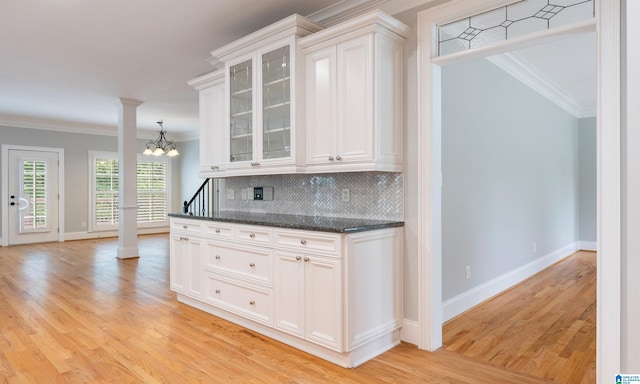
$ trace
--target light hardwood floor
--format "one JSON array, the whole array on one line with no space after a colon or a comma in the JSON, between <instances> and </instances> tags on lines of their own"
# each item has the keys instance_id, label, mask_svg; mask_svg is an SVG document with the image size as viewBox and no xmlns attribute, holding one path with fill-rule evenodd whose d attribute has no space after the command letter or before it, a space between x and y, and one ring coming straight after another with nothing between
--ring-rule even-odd
<instances>
[{"instance_id":1,"label":"light hardwood floor","mask_svg":"<svg viewBox=\"0 0 640 384\"><path fill-rule=\"evenodd\" d=\"M535 310L503 308L505 302L498 305L505 314L483 309L488 303L465 315L447 324L444 329L447 346L434 353L418 350L415 346L404 344L354 369L344 369L210 315L177 302L168 287L168 239L166 235L140 236L140 259L120 261L115 258L117 239L106 239L8 247L0 248L0 383L398 383L547 383L551 382L574 383L595 375L582 372L583 367L592 368L590 364L568 363L558 368L558 355L570 361L579 361L577 353L589 354L595 334L589 335L593 328L562 320L566 314L577 312L577 295L562 294L546 301L564 301L558 308L564 307L572 311L553 311L540 304ZM533 298L548 294L555 297L545 285L546 274L533 278L540 281L538 288L526 288L515 294L526 308ZM521 325L530 320L547 329L543 337L535 337ZM514 358L499 358L500 343ZM585 308L586 321L592 321L594 293L590 309ZM547 316L558 316L557 325L549 329ZM535 365L521 361L519 355L530 356ZM563 288L581 283L580 281L560 283ZM542 346L536 349L524 348L527 342ZM570 267L561 274L580 274ZM579 333L585 336L578 341L574 336ZM512 328L497 323L514 323Z\"/></svg>"}]
</instances>

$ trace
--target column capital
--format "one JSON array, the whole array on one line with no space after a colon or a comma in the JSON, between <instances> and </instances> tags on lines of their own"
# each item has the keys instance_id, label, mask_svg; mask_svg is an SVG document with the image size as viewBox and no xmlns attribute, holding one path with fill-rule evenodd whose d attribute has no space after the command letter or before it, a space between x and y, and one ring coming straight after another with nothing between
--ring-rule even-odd
<instances>
[{"instance_id":1,"label":"column capital","mask_svg":"<svg viewBox=\"0 0 640 384\"><path fill-rule=\"evenodd\" d=\"M114 103L126 106L136 107L140 105L145 102L140 100L125 98L118 98L118 99L114 101Z\"/></svg>"}]
</instances>

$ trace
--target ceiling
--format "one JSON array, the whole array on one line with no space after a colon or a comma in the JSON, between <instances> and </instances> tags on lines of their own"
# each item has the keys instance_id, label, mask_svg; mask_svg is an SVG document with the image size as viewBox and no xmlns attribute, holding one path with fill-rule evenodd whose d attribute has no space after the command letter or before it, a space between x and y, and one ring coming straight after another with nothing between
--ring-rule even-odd
<instances>
[{"instance_id":1,"label":"ceiling","mask_svg":"<svg viewBox=\"0 0 640 384\"><path fill-rule=\"evenodd\" d=\"M353 3L374 6L385 2L378 0L188 0L120 0L98 1L74 0L0 0L0 125L110 134L116 134L118 122L116 100L122 97L143 101L136 111L140 138L158 129L157 121L164 118L164 126L173 140L197 138L198 112L197 92L187 85L188 80L214 69L209 62L211 51L294 13L304 15L321 14L334 5L339 11L341 3ZM593 35L576 41L562 40L543 46L531 47L505 56L512 71L529 74L529 81L547 80L557 94L584 109L586 104L595 106L595 39ZM406 9L411 6L412 1L396 2Z\"/></svg>"},{"instance_id":2,"label":"ceiling","mask_svg":"<svg viewBox=\"0 0 640 384\"><path fill-rule=\"evenodd\" d=\"M596 32L589 32L575 35L491 57L489 60L578 118L595 116L597 91L596 86L597 71L596 60Z\"/></svg>"},{"instance_id":3,"label":"ceiling","mask_svg":"<svg viewBox=\"0 0 640 384\"><path fill-rule=\"evenodd\" d=\"M123 97L145 102L138 108L137 122L141 129L157 130L157 120L163 119L166 131L194 137L197 131L198 107L197 92L187 85L187 81L214 68L207 61L212 50L294 13L308 15L334 4L339 0L216 0L119 0L97 1L75 0L0 0L0 125L91 131L117 132L118 118L116 100Z\"/></svg>"}]
</instances>

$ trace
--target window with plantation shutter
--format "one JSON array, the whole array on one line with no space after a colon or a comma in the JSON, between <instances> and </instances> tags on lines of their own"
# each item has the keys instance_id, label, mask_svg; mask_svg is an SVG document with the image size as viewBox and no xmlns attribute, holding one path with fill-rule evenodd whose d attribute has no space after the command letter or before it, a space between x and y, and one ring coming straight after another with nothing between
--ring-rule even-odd
<instances>
[{"instance_id":1,"label":"window with plantation shutter","mask_svg":"<svg viewBox=\"0 0 640 384\"><path fill-rule=\"evenodd\" d=\"M166 223L168 211L167 206L168 197L167 188L167 162L149 161L141 161L139 160L137 164L137 201L138 205L137 218L138 223Z\"/></svg>"},{"instance_id":2,"label":"window with plantation shutter","mask_svg":"<svg viewBox=\"0 0 640 384\"><path fill-rule=\"evenodd\" d=\"M137 164L137 202L138 206L137 219L139 228L168 226L169 182L170 164L167 158L153 158L139 156ZM90 151L89 157L91 174L90 180L92 185L90 200L90 231L114 230L118 229L118 191L119 187L118 180L118 164L117 153L109 152Z\"/></svg>"}]
</instances>

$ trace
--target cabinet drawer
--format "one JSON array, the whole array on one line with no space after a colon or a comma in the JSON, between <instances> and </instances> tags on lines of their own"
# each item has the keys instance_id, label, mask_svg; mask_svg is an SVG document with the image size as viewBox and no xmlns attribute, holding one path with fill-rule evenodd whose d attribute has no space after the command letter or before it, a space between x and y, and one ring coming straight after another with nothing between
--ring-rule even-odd
<instances>
[{"instance_id":1,"label":"cabinet drawer","mask_svg":"<svg viewBox=\"0 0 640 384\"><path fill-rule=\"evenodd\" d=\"M187 232L187 233L200 234L202 233L202 223L195 220L187 220L171 219L170 231L174 231Z\"/></svg>"},{"instance_id":2,"label":"cabinet drawer","mask_svg":"<svg viewBox=\"0 0 640 384\"><path fill-rule=\"evenodd\" d=\"M207 245L205 267L207 271L223 274L271 287L272 285L272 250L264 248L256 248L254 249L246 247L230 246L209 243Z\"/></svg>"},{"instance_id":3,"label":"cabinet drawer","mask_svg":"<svg viewBox=\"0 0 640 384\"><path fill-rule=\"evenodd\" d=\"M272 326L273 302L272 291L249 287L219 278L216 276L208 274L207 279L206 295L205 296L206 301L216 306L229 311L261 323Z\"/></svg>"},{"instance_id":4,"label":"cabinet drawer","mask_svg":"<svg viewBox=\"0 0 640 384\"><path fill-rule=\"evenodd\" d=\"M206 235L211 239L233 239L233 226L231 225L214 222L204 224L206 225L204 230Z\"/></svg>"},{"instance_id":5,"label":"cabinet drawer","mask_svg":"<svg viewBox=\"0 0 640 384\"><path fill-rule=\"evenodd\" d=\"M340 255L341 245L341 235L333 234L324 234L315 232L291 230L276 230L274 236L274 245L279 248L287 248L301 252L306 251L329 253L333 255Z\"/></svg>"},{"instance_id":6,"label":"cabinet drawer","mask_svg":"<svg viewBox=\"0 0 640 384\"><path fill-rule=\"evenodd\" d=\"M250 244L261 244L267 246L272 246L272 231L269 227L247 226L236 226L236 240L244 242Z\"/></svg>"}]
</instances>

